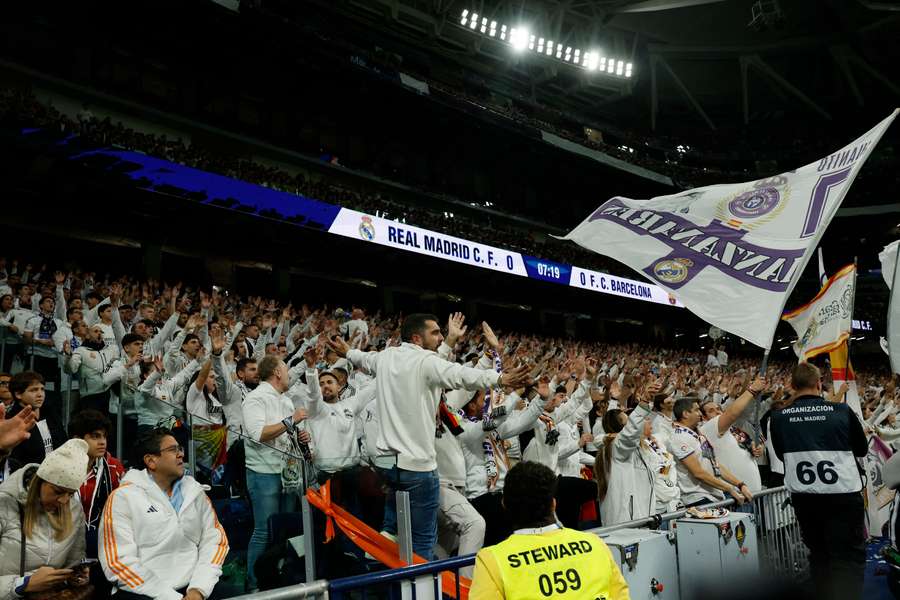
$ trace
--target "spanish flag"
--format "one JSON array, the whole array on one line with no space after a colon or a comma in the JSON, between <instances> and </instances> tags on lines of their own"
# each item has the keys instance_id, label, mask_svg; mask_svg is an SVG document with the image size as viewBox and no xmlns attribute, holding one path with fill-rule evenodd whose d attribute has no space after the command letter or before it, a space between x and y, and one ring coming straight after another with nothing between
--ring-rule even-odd
<instances>
[{"instance_id":1,"label":"spanish flag","mask_svg":"<svg viewBox=\"0 0 900 600\"><path fill-rule=\"evenodd\" d=\"M862 416L860 400L855 375L849 357L849 351L846 339L840 346L829 352L829 356L832 372L832 378L835 392L837 392L844 383L848 385L848 390L844 400L859 417L862 421Z\"/></svg>"}]
</instances>

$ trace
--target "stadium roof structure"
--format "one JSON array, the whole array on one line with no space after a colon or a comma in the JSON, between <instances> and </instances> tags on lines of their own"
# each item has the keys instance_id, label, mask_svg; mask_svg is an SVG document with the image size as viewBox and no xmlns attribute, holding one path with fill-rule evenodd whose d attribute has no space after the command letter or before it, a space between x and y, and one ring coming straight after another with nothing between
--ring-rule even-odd
<instances>
[{"instance_id":1,"label":"stadium roof structure","mask_svg":"<svg viewBox=\"0 0 900 600\"><path fill-rule=\"evenodd\" d=\"M492 88L515 97L528 97L546 106L647 129L676 131L681 127L712 131L793 117L831 122L853 111L860 113L890 108L900 102L900 85L893 76L900 53L900 2L893 0L346 0L317 0L320 6L381 34L388 33L433 58L453 61ZM517 51L499 35L501 25L520 29L564 47L598 52L633 64L633 77L611 77L556 58L558 52ZM468 18L477 13L479 22L474 28ZM267 9L279 3L256 0ZM481 33L482 19L488 19L487 31ZM488 28L496 21L496 35Z\"/></svg>"}]
</instances>

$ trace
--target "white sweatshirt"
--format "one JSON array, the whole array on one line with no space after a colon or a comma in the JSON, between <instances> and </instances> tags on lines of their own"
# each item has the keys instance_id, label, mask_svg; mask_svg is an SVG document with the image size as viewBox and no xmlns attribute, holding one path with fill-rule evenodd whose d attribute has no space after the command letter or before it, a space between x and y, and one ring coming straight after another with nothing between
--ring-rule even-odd
<instances>
[{"instance_id":1,"label":"white sweatshirt","mask_svg":"<svg viewBox=\"0 0 900 600\"><path fill-rule=\"evenodd\" d=\"M502 490L508 465L495 453L495 461L498 473L498 478L493 490L489 490L484 443L486 435L483 431L481 421L467 423L475 429L466 428L465 433L458 437L466 462L466 497L472 499L489 492ZM498 427L496 431L501 440L516 439L518 435L532 427L543 411L544 400L538 396L524 410L513 410L520 397L516 394L509 394L505 400L508 415Z\"/></svg>"},{"instance_id":2,"label":"white sweatshirt","mask_svg":"<svg viewBox=\"0 0 900 600\"><path fill-rule=\"evenodd\" d=\"M224 423L224 411L223 406L217 398L210 396L208 403L202 389L198 389L195 382L188 387L188 391L186 397L186 408L189 413L198 418L193 421L193 425L220 425Z\"/></svg>"},{"instance_id":3,"label":"white sweatshirt","mask_svg":"<svg viewBox=\"0 0 900 600\"><path fill-rule=\"evenodd\" d=\"M560 435L555 444L550 445L546 443L547 427L541 420L534 425L534 437L523 452L523 460L539 462L559 474L559 465L560 455L567 457L573 453L573 449L565 447L566 441L569 436L568 431L559 426L566 421L570 425L583 419L591 411L592 403L589 392L591 382L584 380L574 392L571 397L555 409L553 413L549 415L560 430Z\"/></svg>"},{"instance_id":4,"label":"white sweatshirt","mask_svg":"<svg viewBox=\"0 0 900 600\"><path fill-rule=\"evenodd\" d=\"M360 455L356 431L356 418L366 407L370 394L355 393L346 399L340 399L330 403L325 401L322 395L317 370L313 368L306 371L308 394L308 401L306 406L308 413L308 427L316 447L314 462L318 469L331 473L359 465Z\"/></svg>"},{"instance_id":5,"label":"white sweatshirt","mask_svg":"<svg viewBox=\"0 0 900 600\"><path fill-rule=\"evenodd\" d=\"M294 407L287 395L279 393L267 382L262 382L244 398L242 409L244 429L249 439L245 446L246 460L246 467L254 472L276 474L282 472L283 458L291 449L289 434L285 432L268 442L260 443L262 431L265 426L277 424L294 413Z\"/></svg>"},{"instance_id":6,"label":"white sweatshirt","mask_svg":"<svg viewBox=\"0 0 900 600\"><path fill-rule=\"evenodd\" d=\"M380 352L349 351L347 358L356 366L375 376L379 418L378 438L376 445L379 453L396 455L398 468L421 472L433 471L437 468L435 444L435 420L442 389L465 389L473 391L496 386L500 378L500 373L465 367L442 359L434 352L405 341L401 346L388 348Z\"/></svg>"},{"instance_id":7,"label":"white sweatshirt","mask_svg":"<svg viewBox=\"0 0 900 600\"><path fill-rule=\"evenodd\" d=\"M135 407L137 414L138 425L148 425L154 427L161 421L173 415L177 406L179 409L182 405L177 399L178 391L184 389L193 375L200 367L197 361L192 361L186 367L172 378L165 378L157 370L150 374L138 389L140 393L135 398Z\"/></svg>"},{"instance_id":8,"label":"white sweatshirt","mask_svg":"<svg viewBox=\"0 0 900 600\"><path fill-rule=\"evenodd\" d=\"M228 438L227 443L229 447L240 438L240 435L243 431L243 422L242 405L244 398L251 392L241 380L233 380L223 353L218 356L213 355L213 369L216 380L217 394L222 400L225 419L228 429Z\"/></svg>"}]
</instances>

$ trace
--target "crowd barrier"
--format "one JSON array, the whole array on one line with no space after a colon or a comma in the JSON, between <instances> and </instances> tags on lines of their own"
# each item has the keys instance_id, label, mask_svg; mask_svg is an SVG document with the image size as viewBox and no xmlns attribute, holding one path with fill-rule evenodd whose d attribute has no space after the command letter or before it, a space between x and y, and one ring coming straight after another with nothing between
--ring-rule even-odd
<instances>
[{"instance_id":1,"label":"crowd barrier","mask_svg":"<svg viewBox=\"0 0 900 600\"><path fill-rule=\"evenodd\" d=\"M468 555L363 575L327 581L321 580L295 586L241 596L239 600L290 600L302 598L334 599L380 597L373 589L380 590L391 584L406 584L402 598L441 598L440 573L453 572L459 581L459 570L474 564L475 555ZM754 498L753 503L738 508L734 499L708 505L712 508L731 508L752 514L756 524L762 573L763 577L797 580L807 576L809 567L806 547L802 542L799 526L790 503L790 493L783 487L763 489ZM686 515L685 509L589 531L599 536L627 528L645 528L658 529ZM466 598L457 586L455 598Z\"/></svg>"}]
</instances>

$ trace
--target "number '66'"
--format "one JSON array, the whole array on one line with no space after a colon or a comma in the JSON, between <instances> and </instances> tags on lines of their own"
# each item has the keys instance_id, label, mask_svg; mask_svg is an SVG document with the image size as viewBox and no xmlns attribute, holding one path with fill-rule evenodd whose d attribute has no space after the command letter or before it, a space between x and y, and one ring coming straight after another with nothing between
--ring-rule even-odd
<instances>
[{"instance_id":1,"label":"number '66'","mask_svg":"<svg viewBox=\"0 0 900 600\"><path fill-rule=\"evenodd\" d=\"M822 483L828 485L837 483L838 479L838 475L834 468L834 463L831 461L824 460L817 463L814 468L813 463L806 461L799 462L796 467L796 474L799 481L805 485L812 485L817 479Z\"/></svg>"}]
</instances>

